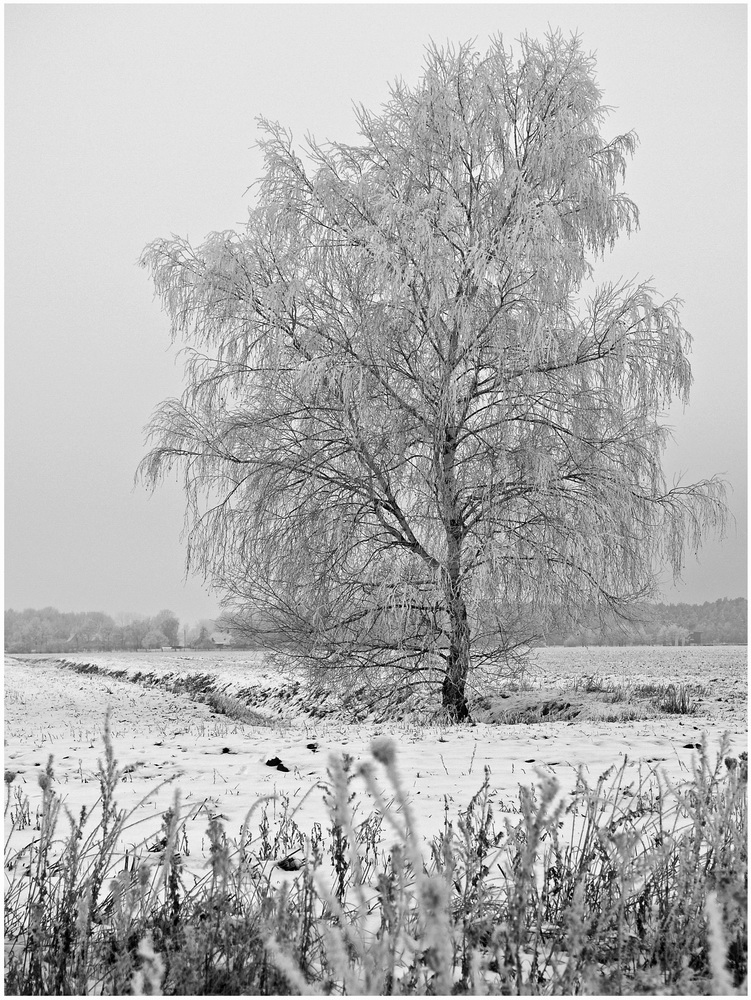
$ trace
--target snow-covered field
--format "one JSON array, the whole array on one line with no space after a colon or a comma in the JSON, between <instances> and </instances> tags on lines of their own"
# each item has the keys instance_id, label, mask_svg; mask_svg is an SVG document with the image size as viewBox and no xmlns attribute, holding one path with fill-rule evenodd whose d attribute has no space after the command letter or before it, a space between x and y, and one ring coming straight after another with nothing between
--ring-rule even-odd
<instances>
[{"instance_id":1,"label":"snow-covered field","mask_svg":"<svg viewBox=\"0 0 751 1000\"><path fill-rule=\"evenodd\" d=\"M102 736L105 714L109 709L115 753L125 776L117 797L121 808L137 808L123 847L131 848L158 835L161 817L179 789L182 815L189 815L183 847L186 866L198 876L206 861L208 817L221 816L229 836L237 838L249 812L252 828L260 817L259 799L270 795L269 820L282 815L285 798L304 832L317 820L326 832L329 817L323 804L329 754L346 754L356 763L368 757L368 746L376 735L392 734L398 749L398 766L422 836L429 838L442 827L446 800L452 814L469 803L488 767L497 815L515 815L519 784L533 784L540 775L555 775L563 792L573 787L579 767L593 784L606 769L626 763L626 778L636 784L655 766L673 782L689 776L697 744L705 732L713 755L727 731L733 756L747 749L747 684L746 647L626 647L620 648L552 648L539 650L529 681L542 695L566 689L578 678L595 676L624 683L685 683L702 687L696 716L668 716L628 722L565 721L515 725L425 726L407 720L383 725L368 719L352 725L336 714L311 719L304 684L258 654L173 652L129 654L80 654L66 659L96 666L101 672L77 673L48 657L5 657L5 769L13 772L6 829L19 793L29 796L31 825L12 834L12 849L21 849L35 837L34 816L41 799L37 778L52 754L55 785L72 815L92 807L98 798L97 761L104 758ZM256 721L236 721L184 693L176 693L153 681L166 675L174 680L211 675L228 696L245 693L261 713ZM266 762L279 759L284 769ZM259 690L272 696L256 699Z\"/></svg>"}]
</instances>

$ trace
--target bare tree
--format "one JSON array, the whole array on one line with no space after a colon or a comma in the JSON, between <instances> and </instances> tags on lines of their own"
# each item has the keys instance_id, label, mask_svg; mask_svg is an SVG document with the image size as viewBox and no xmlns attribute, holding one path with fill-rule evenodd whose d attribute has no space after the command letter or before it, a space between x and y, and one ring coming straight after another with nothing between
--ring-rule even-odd
<instances>
[{"instance_id":1,"label":"bare tree","mask_svg":"<svg viewBox=\"0 0 751 1000\"><path fill-rule=\"evenodd\" d=\"M162 633L165 638L165 643L176 647L179 643L179 618L171 611L166 609L161 611L151 619L151 626L153 630Z\"/></svg>"},{"instance_id":2,"label":"bare tree","mask_svg":"<svg viewBox=\"0 0 751 1000\"><path fill-rule=\"evenodd\" d=\"M424 75L414 89L397 82L380 114L357 109L361 145L307 141L305 162L281 125L260 119L265 170L245 231L214 234L196 249L180 238L153 242L141 257L171 318L173 338L188 343L185 393L160 405L150 425L151 448L140 469L153 484L177 463L184 470L190 564L212 577L236 623L283 637L295 650L325 665L389 667L411 682L441 678L443 705L453 720L468 719L467 681L473 666L501 664L536 637L548 608L573 622L600 605L619 612L651 593L656 563L680 572L685 544L697 547L707 529L724 522L723 485L717 479L667 488L660 460L668 434L660 416L674 397L687 401L691 378L677 301L660 301L646 284L607 285L581 301L593 261L638 224L637 208L617 187L637 140L632 133L605 142L599 131L607 113L581 42L555 34L540 42L523 37L517 62L498 37L483 58L471 46L427 52Z\"/></svg>"}]
</instances>

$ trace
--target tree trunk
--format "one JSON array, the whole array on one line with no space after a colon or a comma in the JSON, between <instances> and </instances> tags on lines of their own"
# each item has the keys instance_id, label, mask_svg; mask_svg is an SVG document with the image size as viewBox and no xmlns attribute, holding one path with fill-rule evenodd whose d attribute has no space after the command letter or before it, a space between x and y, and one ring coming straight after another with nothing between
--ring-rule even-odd
<instances>
[{"instance_id":1,"label":"tree trunk","mask_svg":"<svg viewBox=\"0 0 751 1000\"><path fill-rule=\"evenodd\" d=\"M444 572L444 589L449 621L449 655L442 686L442 704L451 722L470 722L471 718L466 699L465 689L470 667L470 634L466 605L462 593L462 549L464 537L464 525L457 501L455 475L456 445L456 428L452 423L445 427L445 438L442 449L440 482L442 487L447 549L447 557Z\"/></svg>"},{"instance_id":2,"label":"tree trunk","mask_svg":"<svg viewBox=\"0 0 751 1000\"><path fill-rule=\"evenodd\" d=\"M453 510L447 526L447 563L444 576L444 587L449 619L449 656L442 686L442 704L452 722L469 722L471 718L466 700L465 689L470 667L470 632L466 605L462 593L461 562L463 533L460 519ZM453 471L452 464L448 468Z\"/></svg>"},{"instance_id":3,"label":"tree trunk","mask_svg":"<svg viewBox=\"0 0 751 1000\"><path fill-rule=\"evenodd\" d=\"M466 606L460 592L455 589L449 598L450 635L449 656L442 686L442 704L450 720L454 722L472 722L466 699L465 689L470 665L470 637Z\"/></svg>"}]
</instances>

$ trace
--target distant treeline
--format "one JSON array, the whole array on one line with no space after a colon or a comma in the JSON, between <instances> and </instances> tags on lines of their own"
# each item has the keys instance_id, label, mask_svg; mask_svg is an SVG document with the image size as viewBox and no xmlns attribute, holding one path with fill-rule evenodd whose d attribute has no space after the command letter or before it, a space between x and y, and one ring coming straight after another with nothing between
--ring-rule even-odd
<instances>
[{"instance_id":1,"label":"distant treeline","mask_svg":"<svg viewBox=\"0 0 751 1000\"><path fill-rule=\"evenodd\" d=\"M212 623L206 622L181 631L178 618L170 611L164 610L152 617L133 618L119 623L103 612L61 612L48 606L42 610L5 611L5 651L10 652L78 652L88 650L135 650L187 645L199 648L214 648L214 643L209 634ZM747 598L735 598L701 604L643 605L635 610L633 622L595 622L574 632L547 630L544 641L549 645L592 645L673 644L686 642L745 644L747 640ZM233 645L242 645L236 635Z\"/></svg>"},{"instance_id":2,"label":"distant treeline","mask_svg":"<svg viewBox=\"0 0 751 1000\"><path fill-rule=\"evenodd\" d=\"M10 652L75 652L87 650L129 650L179 645L181 640L179 620L170 610L163 610L153 617L133 618L119 624L110 616L101 612L61 612L54 608L48 607L40 610L28 609L19 612L11 609L5 611L5 651Z\"/></svg>"},{"instance_id":3,"label":"distant treeline","mask_svg":"<svg viewBox=\"0 0 751 1000\"><path fill-rule=\"evenodd\" d=\"M701 604L645 604L633 610L633 622L611 621L605 624L598 622L573 632L546 632L547 645L647 645L695 643L706 644L723 643L744 645L747 641L747 598L729 599L725 598Z\"/></svg>"}]
</instances>

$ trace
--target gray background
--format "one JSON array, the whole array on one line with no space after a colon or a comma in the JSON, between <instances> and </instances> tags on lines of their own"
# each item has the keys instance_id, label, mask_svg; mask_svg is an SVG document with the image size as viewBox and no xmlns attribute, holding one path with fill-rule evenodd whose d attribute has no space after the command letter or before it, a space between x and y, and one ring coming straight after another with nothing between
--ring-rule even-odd
<instances>
[{"instance_id":1,"label":"gray background","mask_svg":"<svg viewBox=\"0 0 751 1000\"><path fill-rule=\"evenodd\" d=\"M6 5L6 276L5 606L152 613L169 606L184 622L213 616L218 604L197 579L183 580L182 497L176 481L152 496L132 482L144 449L142 429L159 400L179 392L181 369L168 345L168 325L136 260L147 241L174 233L199 241L210 231L242 226L250 196L244 193L261 171L254 117L263 114L292 128L296 136L356 141L352 102L379 107L397 75L414 84L420 75L425 43L475 39L481 51L496 31L510 42L525 29L540 36L548 26L581 31L585 48L598 53L598 80L614 112L603 130L608 135L634 128L642 140L624 185L641 210L641 230L599 267L598 280L651 276L660 293L684 298L683 321L694 337L692 405L668 414L676 438L666 454L667 473L691 480L722 472L732 483L731 505L736 521L723 545L710 543L686 566L684 586L664 588L666 600L697 602L746 594L746 5L80 5Z\"/></svg>"}]
</instances>

